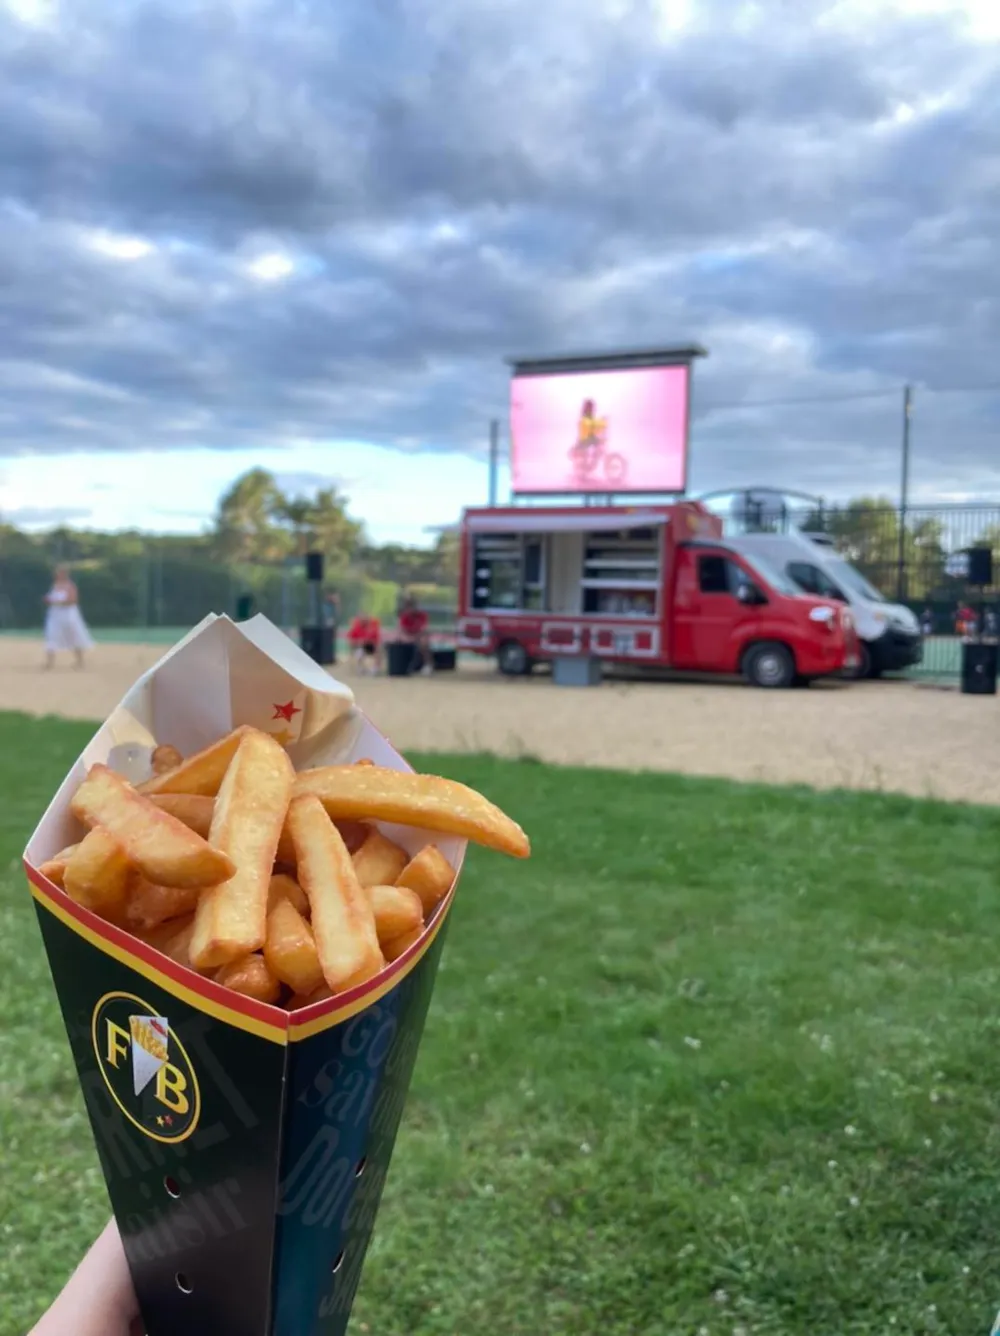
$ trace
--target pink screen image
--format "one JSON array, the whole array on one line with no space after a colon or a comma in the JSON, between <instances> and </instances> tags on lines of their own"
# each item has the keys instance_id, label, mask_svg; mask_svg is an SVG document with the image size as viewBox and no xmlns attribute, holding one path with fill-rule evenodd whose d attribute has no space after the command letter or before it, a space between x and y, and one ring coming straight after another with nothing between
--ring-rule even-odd
<instances>
[{"instance_id":1,"label":"pink screen image","mask_svg":"<svg viewBox=\"0 0 1000 1336\"><path fill-rule=\"evenodd\" d=\"M511 386L511 460L514 493L631 492L682 492L685 487L689 368L684 365L515 377Z\"/></svg>"}]
</instances>

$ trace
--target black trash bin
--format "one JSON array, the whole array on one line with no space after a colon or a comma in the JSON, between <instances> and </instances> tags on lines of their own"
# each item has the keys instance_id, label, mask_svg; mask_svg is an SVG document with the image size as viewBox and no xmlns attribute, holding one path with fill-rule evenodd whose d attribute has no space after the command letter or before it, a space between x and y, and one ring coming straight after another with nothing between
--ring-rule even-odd
<instances>
[{"instance_id":1,"label":"black trash bin","mask_svg":"<svg viewBox=\"0 0 1000 1336\"><path fill-rule=\"evenodd\" d=\"M239 621L245 621L250 619L254 614L254 610L255 600L253 594L242 594L237 598L236 605L236 619Z\"/></svg>"},{"instance_id":2,"label":"black trash bin","mask_svg":"<svg viewBox=\"0 0 1000 1336\"><path fill-rule=\"evenodd\" d=\"M965 642L962 647L961 691L966 694L997 695L998 662L998 643Z\"/></svg>"},{"instance_id":3,"label":"black trash bin","mask_svg":"<svg viewBox=\"0 0 1000 1336\"><path fill-rule=\"evenodd\" d=\"M451 648L441 648L433 650L433 664L435 671L439 672L450 671L455 671L457 664L457 653L455 649Z\"/></svg>"},{"instance_id":4,"label":"black trash bin","mask_svg":"<svg viewBox=\"0 0 1000 1336\"><path fill-rule=\"evenodd\" d=\"M398 641L390 641L386 648L386 665L387 675L391 677L407 676L413 672L417 655L417 649L413 643Z\"/></svg>"},{"instance_id":5,"label":"black trash bin","mask_svg":"<svg viewBox=\"0 0 1000 1336\"><path fill-rule=\"evenodd\" d=\"M305 626L300 629L300 644L305 653L317 663L323 666L328 666L336 663L335 642L335 635L334 628L330 626Z\"/></svg>"}]
</instances>

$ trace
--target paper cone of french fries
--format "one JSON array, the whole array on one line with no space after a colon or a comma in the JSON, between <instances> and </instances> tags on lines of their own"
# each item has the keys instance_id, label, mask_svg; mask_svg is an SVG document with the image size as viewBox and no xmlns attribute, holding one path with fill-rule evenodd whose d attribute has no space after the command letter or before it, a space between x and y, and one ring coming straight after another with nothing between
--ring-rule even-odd
<instances>
[{"instance_id":1,"label":"paper cone of french fries","mask_svg":"<svg viewBox=\"0 0 1000 1336\"><path fill-rule=\"evenodd\" d=\"M276 739L297 770L369 760L388 770L407 771L406 763L356 708L349 690L326 675L263 617L238 625L210 617L138 681L77 760L28 844L24 861L112 1204L121 1230L149 1336L338 1336L346 1329L417 1053L465 841L395 824L374 827L412 857L432 840L456 872L451 887L373 976L324 1000L290 1010L286 988L281 1004L261 1003L170 957L164 936L135 937L135 924L109 922L59 886L59 851L79 843L86 832L70 808L93 765L104 778L92 801L118 803L120 782L100 769L105 765L140 789L150 777L152 749L163 743L187 758L245 724ZM108 848L131 847L131 829L123 817ZM184 895L183 888L152 887L154 893Z\"/></svg>"}]
</instances>

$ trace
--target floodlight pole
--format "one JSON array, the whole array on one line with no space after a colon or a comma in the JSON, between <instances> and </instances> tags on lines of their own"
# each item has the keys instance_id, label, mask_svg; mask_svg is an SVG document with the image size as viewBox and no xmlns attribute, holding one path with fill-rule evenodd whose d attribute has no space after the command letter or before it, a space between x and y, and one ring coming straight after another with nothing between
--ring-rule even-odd
<instances>
[{"instance_id":1,"label":"floodlight pole","mask_svg":"<svg viewBox=\"0 0 1000 1336\"><path fill-rule=\"evenodd\" d=\"M499 419L492 419L490 423L489 466L488 499L489 506L494 508L497 504L500 424Z\"/></svg>"},{"instance_id":2,"label":"floodlight pole","mask_svg":"<svg viewBox=\"0 0 1000 1336\"><path fill-rule=\"evenodd\" d=\"M912 393L910 385L905 385L903 395L903 417L901 477L896 597L898 602L904 602L907 592L906 569L906 535L909 481L910 443L910 424L912 405Z\"/></svg>"}]
</instances>

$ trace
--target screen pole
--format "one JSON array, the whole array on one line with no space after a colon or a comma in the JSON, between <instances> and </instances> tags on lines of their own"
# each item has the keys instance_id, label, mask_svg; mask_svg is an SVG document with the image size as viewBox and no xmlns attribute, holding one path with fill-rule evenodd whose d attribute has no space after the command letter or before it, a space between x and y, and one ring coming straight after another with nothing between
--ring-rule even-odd
<instances>
[{"instance_id":1,"label":"screen pole","mask_svg":"<svg viewBox=\"0 0 1000 1336\"><path fill-rule=\"evenodd\" d=\"M491 508L497 506L499 452L499 446L500 424L498 419L492 419L490 423L489 462L488 503Z\"/></svg>"}]
</instances>

